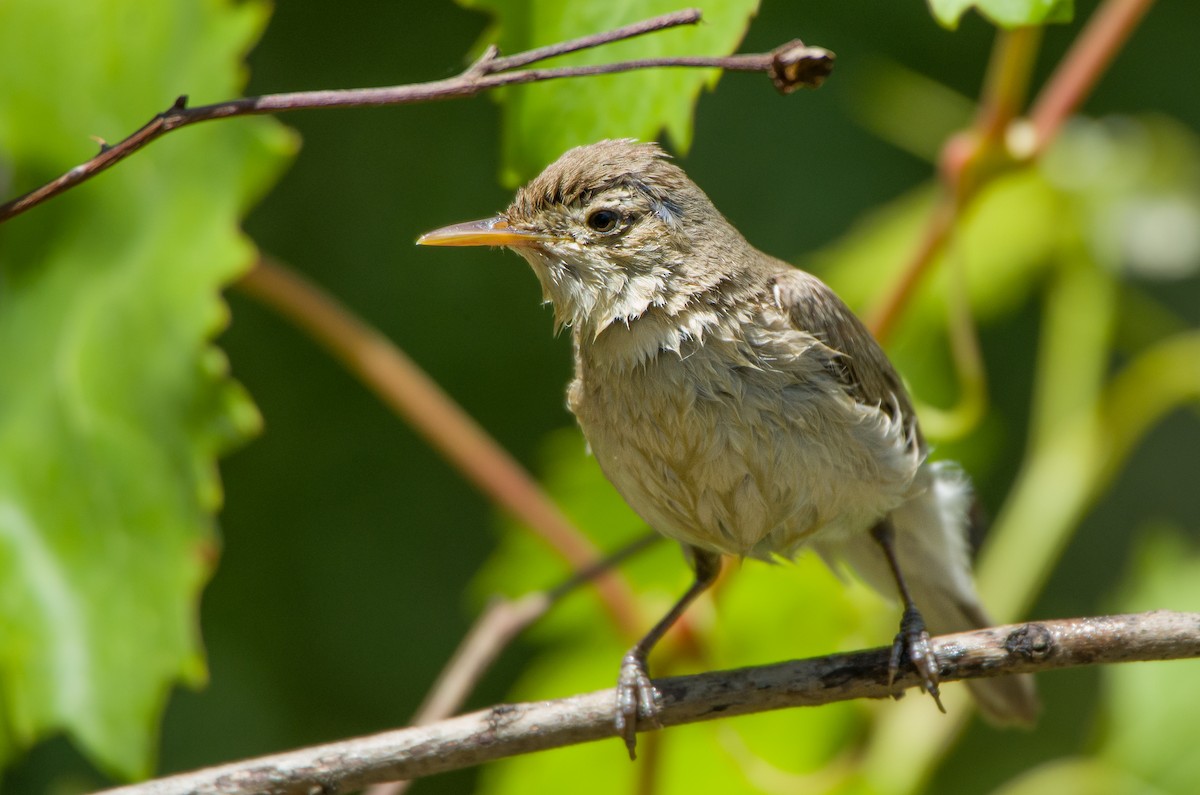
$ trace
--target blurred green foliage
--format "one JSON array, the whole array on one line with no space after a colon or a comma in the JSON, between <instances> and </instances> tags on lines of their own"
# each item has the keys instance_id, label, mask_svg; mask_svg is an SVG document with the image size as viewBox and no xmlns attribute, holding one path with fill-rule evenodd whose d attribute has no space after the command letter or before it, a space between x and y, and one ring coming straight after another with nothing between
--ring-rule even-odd
<instances>
[{"instance_id":1,"label":"blurred green foliage","mask_svg":"<svg viewBox=\"0 0 1200 795\"><path fill-rule=\"evenodd\" d=\"M713 94L711 74L677 71L527 86L501 99L289 116L306 143L299 160L245 223L255 243L322 283L395 339L543 480L601 547L614 548L644 531L592 464L562 404L568 344L552 339L534 281L516 258L493 252L414 253L409 244L423 230L502 208L509 195L493 178L524 179L568 146L603 136L669 137L691 175L753 242L824 276L858 309L875 306L916 244L932 200L929 162L947 135L969 120L994 29L971 6L1001 24L1063 20L1068 2L930 2L945 32L918 3L768 2L750 25L743 51L766 51L796 36L838 52L838 71L822 91L779 98L762 76L725 76ZM218 490L211 458L253 429L257 417L206 340L225 320L216 294L254 255L233 224L277 170L289 139L263 120L237 120L175 133L91 183L0 228L0 508L0 569L0 758L49 736L8 774L10 792L74 792L146 770L169 683L203 680L193 601L210 571ZM1200 385L1199 113L1186 80L1200 8L1160 3L1058 144L1040 164L1005 174L979 196L888 346L919 400L940 456L963 460L997 519L980 564L986 599L1000 617L1197 607L1193 598L1200 509L1194 490ZM235 292L232 325L220 341L265 416L265 436L224 462L223 555L199 613L212 677L204 692L176 691L163 724L160 770L174 771L404 724L486 594L549 587L567 575L564 564L490 506L311 343ZM1043 724L1026 736L964 723L966 700L948 693L949 719L921 699L792 711L676 729L643 739L658 767L628 764L617 741L546 753L421 782L422 791L621 791L650 775L655 791L901 793L1194 792L1200 780L1186 753L1196 662L1045 675ZM118 139L185 92L198 104L238 94L241 56L266 20L261 4L182 0L139 9L110 3L0 4L0 174L11 195L52 177L90 154L89 133ZM250 93L409 82L452 75L483 36L498 35L507 52L639 19L673 7L632 1L600 19L567 3L476 2L492 19L443 1L355 0L337 8L281 3L253 55ZM882 644L894 629L895 608L805 556L794 565L737 567L689 616L702 641L700 656L666 650L650 662L656 674L746 664ZM608 687L625 646L589 590L580 590L532 629L480 686L472 706ZM577 56L604 59L733 49L757 3L713 1L701 26ZM664 542L625 565L647 627L690 580L679 551ZM958 375L949 319L966 302L979 323L987 386ZM65 642L96 663L95 679L43 677ZM1044 79L1080 26L1049 27L1036 80ZM62 408L73 394L126 430L108 435ZM55 581L84 628L35 609ZM80 390L63 390L63 361Z\"/></svg>"},{"instance_id":2,"label":"blurred green foliage","mask_svg":"<svg viewBox=\"0 0 1200 795\"><path fill-rule=\"evenodd\" d=\"M237 227L249 203L267 188L292 146L283 127L261 119L251 124L214 126L160 145L33 216L5 227L0 243L0 596L0 762L12 761L39 739L66 732L100 768L120 777L146 777L154 768L159 725L170 689L180 681L196 687L206 679L195 616L199 595L216 559L215 514L222 504L215 459L259 429L257 410L229 375L225 356L208 343L228 318L217 291L252 263L253 249ZM111 0L66 8L34 2L5 3L0 12L0 154L9 185L27 186L93 153L85 133L122 136L173 95L186 92L201 100L237 94L244 80L238 59L267 23L267 7L261 3L154 6Z\"/></svg>"}]
</instances>

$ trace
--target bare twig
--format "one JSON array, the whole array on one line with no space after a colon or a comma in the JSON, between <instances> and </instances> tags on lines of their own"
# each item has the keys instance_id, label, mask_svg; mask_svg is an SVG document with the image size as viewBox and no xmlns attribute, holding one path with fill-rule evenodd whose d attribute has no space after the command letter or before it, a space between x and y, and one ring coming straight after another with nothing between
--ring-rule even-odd
<instances>
[{"instance_id":1,"label":"bare twig","mask_svg":"<svg viewBox=\"0 0 1200 795\"><path fill-rule=\"evenodd\" d=\"M973 125L981 139L1002 144L1009 125L1018 117L1025 105L1031 76L1042 37L1042 29L1038 27L1024 27L999 31L992 53L981 97L978 117Z\"/></svg>"},{"instance_id":2,"label":"bare twig","mask_svg":"<svg viewBox=\"0 0 1200 795\"><path fill-rule=\"evenodd\" d=\"M423 725L448 717L460 708L482 674L514 637L537 620L564 597L616 567L663 537L656 533L648 533L587 568L575 573L558 585L546 591L531 593L515 600L494 599L472 626L413 718L414 725Z\"/></svg>"},{"instance_id":3,"label":"bare twig","mask_svg":"<svg viewBox=\"0 0 1200 795\"><path fill-rule=\"evenodd\" d=\"M172 795L218 793L224 795L326 793L347 792L381 780L421 777L514 755L612 737L613 690L605 690L558 700L498 706L424 727L403 729L197 771L107 791L107 795ZM1200 657L1200 613L1158 612L1020 624L940 637L933 641L943 681L1042 671L1098 664ZM664 703L660 724L670 726L782 708L817 705L855 698L883 698L919 684L913 672L898 679L894 691L887 687L889 649L879 649L751 668L658 680ZM614 744L614 761L621 752Z\"/></svg>"},{"instance_id":4,"label":"bare twig","mask_svg":"<svg viewBox=\"0 0 1200 795\"><path fill-rule=\"evenodd\" d=\"M531 593L517 599L494 598L470 628L413 718L412 725L421 726L449 717L461 707L479 680L499 655L517 635L540 618L561 599L605 571L614 569L624 561L662 538L658 533L648 533L588 568L578 572L550 590ZM411 780L375 784L366 791L366 795L401 795Z\"/></svg>"},{"instance_id":5,"label":"bare twig","mask_svg":"<svg viewBox=\"0 0 1200 795\"><path fill-rule=\"evenodd\" d=\"M580 77L665 67L708 68L767 73L780 91L787 93L801 87L818 87L832 70L833 53L795 40L767 53L710 57L706 56L649 58L607 64L529 69L515 69L555 56L685 24L699 22L700 11L688 10L658 17L610 31L502 58L492 46L483 56L457 77L424 83L375 88L294 92L250 97L190 108L185 95L177 98L174 104L124 140L112 145L102 144L99 154L56 179L0 206L1 223L95 176L170 131L208 120L321 108L397 105L473 96L498 87L571 77Z\"/></svg>"},{"instance_id":6,"label":"bare twig","mask_svg":"<svg viewBox=\"0 0 1200 795\"><path fill-rule=\"evenodd\" d=\"M404 418L483 492L528 525L575 569L588 569L600 559L601 553L546 495L529 473L435 383L424 371L379 331L372 328L327 294L290 269L264 258L237 284L240 289L280 313L318 341L389 406ZM596 575L598 590L618 629L630 636L638 634L635 603L627 584L612 570Z\"/></svg>"},{"instance_id":7,"label":"bare twig","mask_svg":"<svg viewBox=\"0 0 1200 795\"><path fill-rule=\"evenodd\" d=\"M953 231L958 215L957 201L949 190L943 190L925 225L918 248L911 256L894 285L890 287L881 300L879 306L875 307L866 318L866 322L874 337L882 343L890 337L916 291L923 277L943 250Z\"/></svg>"},{"instance_id":8,"label":"bare twig","mask_svg":"<svg viewBox=\"0 0 1200 795\"><path fill-rule=\"evenodd\" d=\"M489 74L515 69L540 61L586 49L591 49L617 41L626 40L642 35L684 25L698 24L703 15L699 9L691 8L662 15L604 32L537 48L509 56L486 59L490 62Z\"/></svg>"}]
</instances>

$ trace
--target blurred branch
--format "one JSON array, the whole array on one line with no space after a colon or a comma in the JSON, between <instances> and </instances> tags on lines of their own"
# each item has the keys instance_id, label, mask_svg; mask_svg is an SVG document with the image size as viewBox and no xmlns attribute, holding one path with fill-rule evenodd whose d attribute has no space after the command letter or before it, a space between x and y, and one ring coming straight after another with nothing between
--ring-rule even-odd
<instances>
[{"instance_id":1,"label":"blurred branch","mask_svg":"<svg viewBox=\"0 0 1200 795\"><path fill-rule=\"evenodd\" d=\"M577 572L556 587L546 591L530 593L517 599L496 598L491 601L464 637L412 720L413 726L422 726L447 718L459 710L479 680L499 655L517 635L544 615L562 598L606 571L614 569L626 559L635 555L663 537L651 531L585 570ZM364 795L399 795L407 790L412 779L375 784Z\"/></svg>"},{"instance_id":2,"label":"blurred branch","mask_svg":"<svg viewBox=\"0 0 1200 795\"><path fill-rule=\"evenodd\" d=\"M294 271L263 258L237 285L242 291L270 307L308 333L418 431L474 485L530 527L575 569L589 570L601 555L589 539L569 521L529 474L427 375L386 337ZM632 594L623 579L611 570L595 574L598 590L618 629L630 636L638 635L637 612Z\"/></svg>"},{"instance_id":3,"label":"blurred branch","mask_svg":"<svg viewBox=\"0 0 1200 795\"><path fill-rule=\"evenodd\" d=\"M1044 385L1036 389L1034 410L1039 419L1020 471L998 516L981 558L976 579L990 609L999 615L1018 615L1032 603L1083 516L1115 478L1138 443L1165 414L1188 404L1200 405L1200 331L1180 332L1155 344L1140 353L1106 381L1101 380L1108 363L1109 345L1096 341L1111 326L1115 295L1101 296L1103 288L1062 284L1049 291L1036 381ZM1061 404L1063 394L1076 397L1076 403L1052 408L1051 404ZM1082 297L1090 309L1084 316L1075 311ZM1079 382L1087 383L1087 393L1080 391ZM1074 269L1085 280L1087 271Z\"/></svg>"},{"instance_id":4,"label":"blurred branch","mask_svg":"<svg viewBox=\"0 0 1200 795\"><path fill-rule=\"evenodd\" d=\"M700 10L687 9L593 35L501 58L494 45L457 77L424 83L375 88L309 91L262 95L189 108L186 96L180 96L171 107L156 116L131 135L116 144L101 143L100 153L56 179L0 206L0 223L90 179L168 132L199 122L306 109L398 105L466 97L500 87L570 77L581 77L665 67L707 68L766 73L783 94L804 87L818 87L831 72L834 56L829 51L793 40L767 53L724 56L667 57L642 59L606 64L529 69L517 69L552 57L700 21Z\"/></svg>"},{"instance_id":5,"label":"blurred branch","mask_svg":"<svg viewBox=\"0 0 1200 795\"><path fill-rule=\"evenodd\" d=\"M106 795L260 794L281 795L348 792L378 781L420 777L515 755L612 737L612 689L557 700L497 706L423 727L403 729L216 767L106 791ZM1200 614L1156 611L1147 613L1049 621L992 628L940 637L932 641L944 681L1124 662L1200 657ZM883 648L751 668L656 680L663 697L662 726L671 726L797 706L812 706L858 698L884 698L919 685L916 674L905 674L892 690L887 687L889 649Z\"/></svg>"},{"instance_id":6,"label":"blurred branch","mask_svg":"<svg viewBox=\"0 0 1200 795\"><path fill-rule=\"evenodd\" d=\"M1114 433L1099 411L1110 379L1111 344L1120 286L1112 275L1087 262L1084 250L1067 247L1061 252L1059 265L1045 284L1031 399L1028 443L1019 470L996 517L977 566L977 582L990 610L1001 616L1020 616L1032 604L1089 507L1093 505L1117 470L1113 464L1109 439Z\"/></svg>"},{"instance_id":7,"label":"blurred branch","mask_svg":"<svg viewBox=\"0 0 1200 795\"><path fill-rule=\"evenodd\" d=\"M1017 29L1000 31L992 53L981 98L979 111L974 127L980 138L990 142L1002 143L1010 125L1020 114L1025 104L1032 72L1041 40L1042 27L1023 27Z\"/></svg>"},{"instance_id":8,"label":"blurred branch","mask_svg":"<svg viewBox=\"0 0 1200 795\"><path fill-rule=\"evenodd\" d=\"M900 275L900 279L871 317L869 325L878 340L888 339L924 276L934 264L953 234L962 211L981 188L1010 164L1005 134L1023 105L1042 34L1038 27L998 31L992 49L976 119L970 129L949 138L938 161L942 183L942 195L928 222L920 245Z\"/></svg>"},{"instance_id":9,"label":"blurred branch","mask_svg":"<svg viewBox=\"0 0 1200 795\"><path fill-rule=\"evenodd\" d=\"M1079 108L1155 0L1107 0L1093 15L1038 96L1029 115L1034 134L1032 155L1044 152L1068 117Z\"/></svg>"},{"instance_id":10,"label":"blurred branch","mask_svg":"<svg viewBox=\"0 0 1200 795\"><path fill-rule=\"evenodd\" d=\"M958 206L951 193L944 193L939 198L926 224L917 250L901 271L900 279L884 294L879 306L875 307L865 319L868 327L879 342L884 343L890 337L922 278L939 256L953 232L958 216Z\"/></svg>"},{"instance_id":11,"label":"blurred branch","mask_svg":"<svg viewBox=\"0 0 1200 795\"><path fill-rule=\"evenodd\" d=\"M940 173L943 191L927 225L919 247L903 270L897 283L884 297L880 305L872 314L868 324L878 340L884 340L890 335L924 275L928 272L951 238L962 211L979 189L1004 167L1007 156L1005 133L1023 104L1040 38L1040 30L1036 28L1019 28L1011 31L999 31L992 52L976 117L971 128L953 136L944 145L940 158Z\"/></svg>"},{"instance_id":12,"label":"blurred branch","mask_svg":"<svg viewBox=\"0 0 1200 795\"><path fill-rule=\"evenodd\" d=\"M1154 0L1108 0L1096 11L1038 95L1026 122L1018 117L1025 98L1040 36L1039 28L1022 28L998 32L974 124L970 129L948 139L940 156L940 172L944 193L927 224L921 243L901 272L901 276L870 315L867 325L881 342L890 336L921 280L944 249L970 199L998 175L1015 164L1027 162L1043 153L1069 115L1081 106Z\"/></svg>"}]
</instances>

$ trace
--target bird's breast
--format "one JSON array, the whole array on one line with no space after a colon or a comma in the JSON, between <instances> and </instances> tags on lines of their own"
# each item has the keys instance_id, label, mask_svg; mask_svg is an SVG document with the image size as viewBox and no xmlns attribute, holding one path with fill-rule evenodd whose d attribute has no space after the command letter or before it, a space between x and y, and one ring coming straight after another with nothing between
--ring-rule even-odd
<instances>
[{"instance_id":1,"label":"bird's breast","mask_svg":"<svg viewBox=\"0 0 1200 795\"><path fill-rule=\"evenodd\" d=\"M785 326L750 317L743 322L706 322L703 337L683 335L684 343L660 346L633 366L618 366L612 352L646 345L644 340L613 338L577 342L577 373L567 396L602 470L635 511L656 530L685 543L727 554L765 558L793 555L814 533L864 530L904 499L920 461L904 445L903 431L880 410L854 403L819 361L812 337ZM679 335L665 334L660 339L677 342Z\"/></svg>"}]
</instances>

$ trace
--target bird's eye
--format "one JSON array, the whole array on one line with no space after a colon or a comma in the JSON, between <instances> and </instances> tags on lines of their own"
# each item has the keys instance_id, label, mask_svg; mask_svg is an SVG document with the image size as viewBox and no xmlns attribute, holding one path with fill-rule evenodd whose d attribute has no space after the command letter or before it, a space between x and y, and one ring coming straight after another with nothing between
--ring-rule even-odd
<instances>
[{"instance_id":1,"label":"bird's eye","mask_svg":"<svg viewBox=\"0 0 1200 795\"><path fill-rule=\"evenodd\" d=\"M592 212L587 218L587 223L590 228L601 233L605 233L613 231L616 227L620 219L619 215L616 211L608 209L602 209Z\"/></svg>"}]
</instances>

